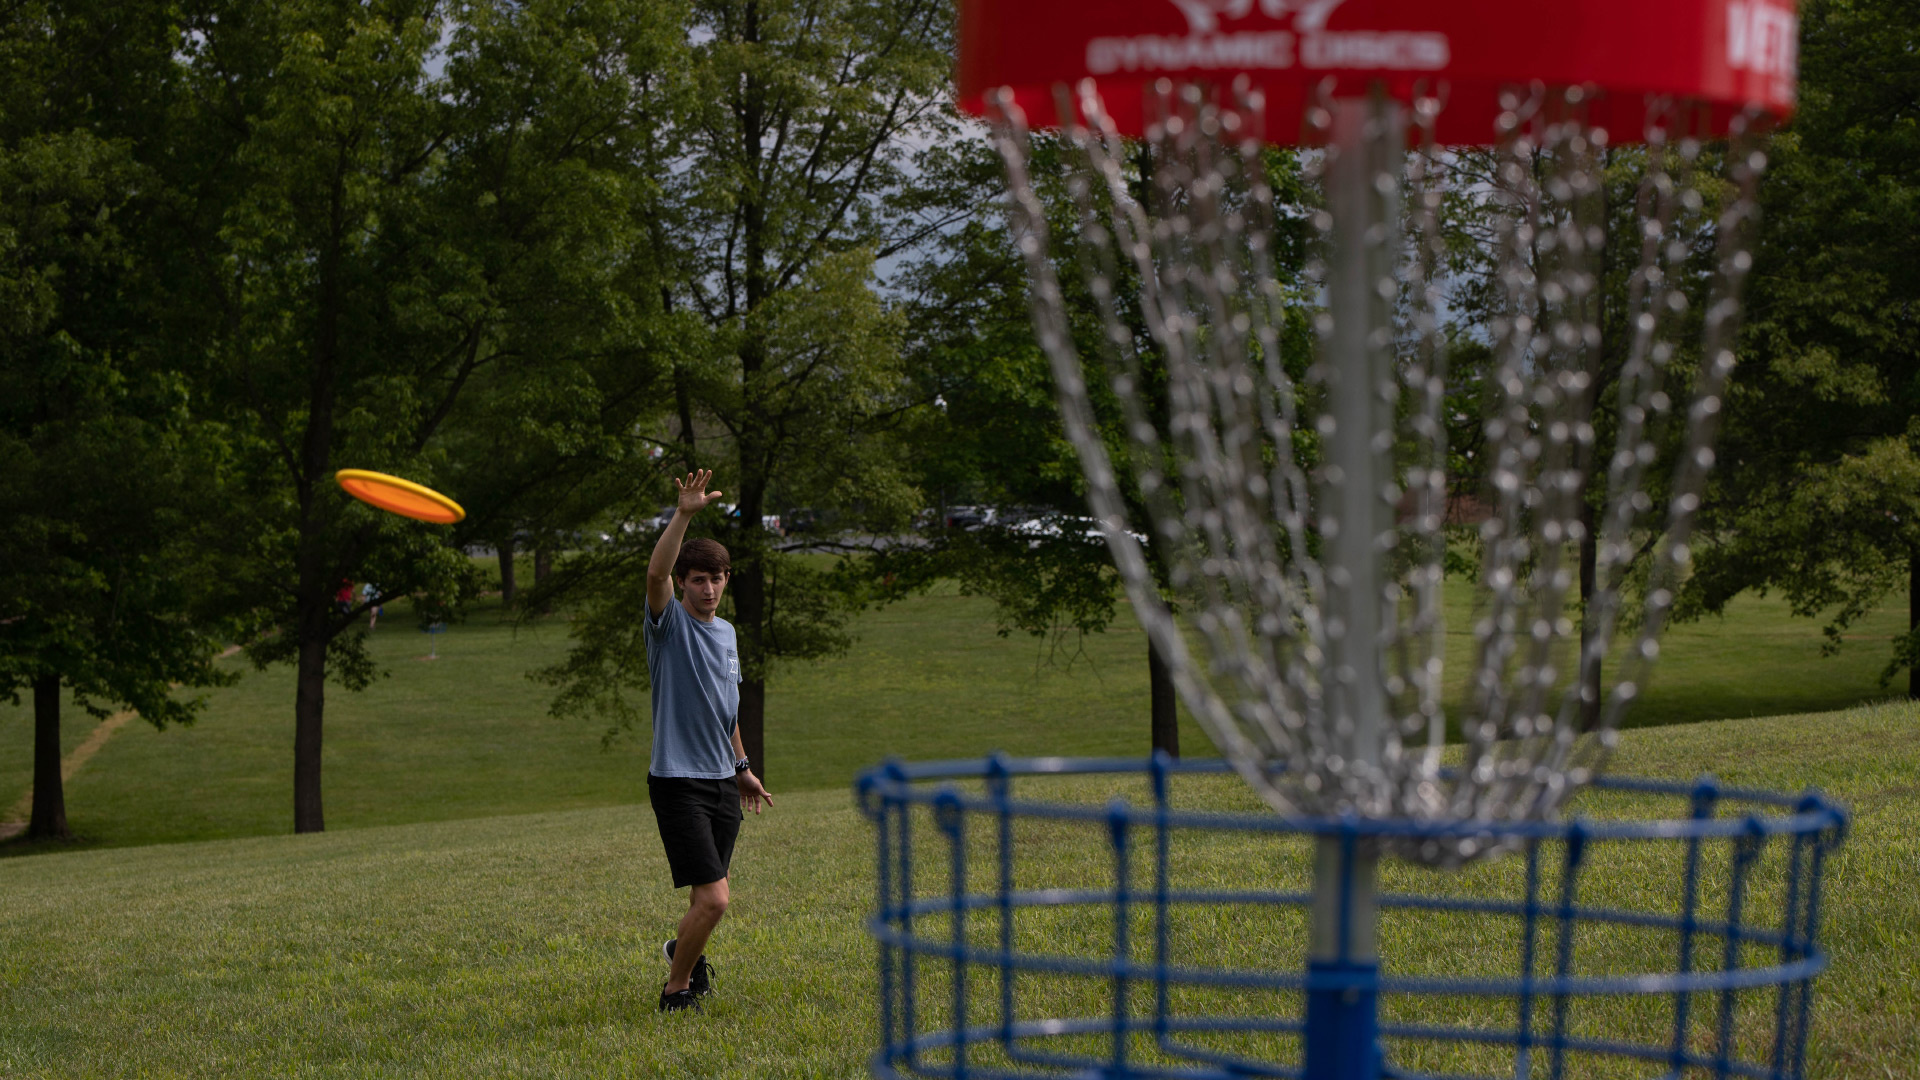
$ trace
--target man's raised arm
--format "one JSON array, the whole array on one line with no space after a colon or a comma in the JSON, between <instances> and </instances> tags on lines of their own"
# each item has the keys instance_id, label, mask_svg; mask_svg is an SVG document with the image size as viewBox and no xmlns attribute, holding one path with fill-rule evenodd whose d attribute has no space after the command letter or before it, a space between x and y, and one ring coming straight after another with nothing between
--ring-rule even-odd
<instances>
[{"instance_id":1,"label":"man's raised arm","mask_svg":"<svg viewBox=\"0 0 1920 1080\"><path fill-rule=\"evenodd\" d=\"M679 553L687 526L693 515L722 496L720 491L706 492L705 488L712 475L712 471L703 469L688 474L685 480L673 478L678 492L675 513L656 544L647 567L647 597L650 614L657 618L674 599L672 580L672 570Z\"/></svg>"}]
</instances>

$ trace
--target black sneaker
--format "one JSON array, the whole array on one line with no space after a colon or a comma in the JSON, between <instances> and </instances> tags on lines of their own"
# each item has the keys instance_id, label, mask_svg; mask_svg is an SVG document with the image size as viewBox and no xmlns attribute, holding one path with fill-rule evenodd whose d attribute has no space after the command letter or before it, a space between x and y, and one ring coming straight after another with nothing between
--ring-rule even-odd
<instances>
[{"instance_id":1,"label":"black sneaker","mask_svg":"<svg viewBox=\"0 0 1920 1080\"><path fill-rule=\"evenodd\" d=\"M698 997L705 997L713 994L713 968L703 953L697 960L690 975L689 990ZM663 944L662 951L669 964L673 960L677 939L669 939Z\"/></svg>"},{"instance_id":2,"label":"black sneaker","mask_svg":"<svg viewBox=\"0 0 1920 1080\"><path fill-rule=\"evenodd\" d=\"M700 1011L701 1005L691 988L672 993L666 993L664 986L659 998L658 1012L672 1012L688 1010Z\"/></svg>"}]
</instances>

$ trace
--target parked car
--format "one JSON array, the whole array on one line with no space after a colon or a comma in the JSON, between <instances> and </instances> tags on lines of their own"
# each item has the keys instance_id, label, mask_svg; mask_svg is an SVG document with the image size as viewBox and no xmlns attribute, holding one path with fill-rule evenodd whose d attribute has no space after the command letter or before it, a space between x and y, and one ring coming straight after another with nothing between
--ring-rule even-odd
<instances>
[{"instance_id":1,"label":"parked car","mask_svg":"<svg viewBox=\"0 0 1920 1080\"><path fill-rule=\"evenodd\" d=\"M945 524L947 528L971 531L996 524L998 511L992 507L962 505L949 507L946 512Z\"/></svg>"},{"instance_id":2,"label":"parked car","mask_svg":"<svg viewBox=\"0 0 1920 1080\"><path fill-rule=\"evenodd\" d=\"M1086 516L1058 514L1046 514L1011 525L1007 531L1014 535L1029 538L1029 546L1037 546L1045 540L1064 538L1095 544L1105 543L1105 531L1097 519ZM1136 541L1145 544L1149 539L1144 533L1130 532Z\"/></svg>"}]
</instances>

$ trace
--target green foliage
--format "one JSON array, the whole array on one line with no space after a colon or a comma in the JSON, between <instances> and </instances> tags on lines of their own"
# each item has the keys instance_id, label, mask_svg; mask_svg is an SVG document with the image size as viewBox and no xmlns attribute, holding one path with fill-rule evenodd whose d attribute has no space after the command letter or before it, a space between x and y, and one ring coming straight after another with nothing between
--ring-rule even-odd
<instances>
[{"instance_id":1,"label":"green foliage","mask_svg":"<svg viewBox=\"0 0 1920 1080\"><path fill-rule=\"evenodd\" d=\"M1024 269L1007 233L1003 207L1005 182L1001 162L975 129L973 138L932 148L921 162L927 183L914 193L913 210L956 223L924 257L907 267L901 278L911 315L908 353L915 400L938 405L916 410L907 416L902 448L928 497L946 505L975 502L1004 506L1030 504L1068 509L1082 506L1080 469L1058 418L1049 366L1032 333Z\"/></svg>"},{"instance_id":2,"label":"green foliage","mask_svg":"<svg viewBox=\"0 0 1920 1080\"><path fill-rule=\"evenodd\" d=\"M953 581L961 595L986 597L993 600L997 635L1007 637L1016 629L1038 638L1070 631L1082 635L1104 631L1117 617L1118 580L1107 548L1098 536L1082 532L1078 523L1068 520L1041 535L999 528L943 532L929 545L891 549L874 556L871 572L879 576L875 599L890 603Z\"/></svg>"},{"instance_id":3,"label":"green foliage","mask_svg":"<svg viewBox=\"0 0 1920 1080\"><path fill-rule=\"evenodd\" d=\"M904 445L923 489L944 505L980 502L1008 509L1085 515L1084 483L1079 462L1059 420L1049 362L1033 336L1025 270L1005 225L1003 164L984 140L934 148L921 162L926 181L912 206L957 223L903 277L913 314L909 356L918 399L939 404L912 413ZM951 576L968 592L996 600L1002 634L1018 629L1033 635L1099 632L1113 619L1119 583L1104 546L1074 526L1031 533L936 533L927 547L890 550L874 566L893 581L886 596ZM1132 267L1110 267L1117 317L1132 331L1124 345L1110 340L1086 278L1094 259L1080 237L1080 210L1065 181L1072 151L1059 140L1039 133L1032 142L1032 174L1048 214L1049 242L1109 457L1120 465L1135 527L1148 532L1133 470L1123 467L1134 460L1113 378L1129 353L1139 365L1142 405L1166 435L1166 376L1159 349L1139 308L1139 292ZM1313 355L1307 291L1298 278L1309 248L1307 222L1285 217L1275 225L1274 255L1282 289L1290 291L1280 335L1284 366L1301 381ZM1264 169L1280 203L1314 202L1295 154L1276 150L1266 154ZM1124 163L1127 182L1150 203L1153 152L1136 145ZM1295 451L1303 461L1314 461L1314 432L1297 432Z\"/></svg>"},{"instance_id":4,"label":"green foliage","mask_svg":"<svg viewBox=\"0 0 1920 1080\"><path fill-rule=\"evenodd\" d=\"M563 658L528 672L528 678L556 690L548 711L552 717L606 722L602 743L608 745L624 734L644 729L650 721L649 680L642 616L646 608L645 568L655 534L641 533L617 538L604 547L576 555L549 586L549 594L573 596L568 628L573 644ZM828 659L845 654L855 639L850 623L868 595L867 571L856 562L762 548L760 555L767 608L763 631L770 646L756 660L743 664L743 676L766 680L780 665ZM739 608L730 595L723 598L719 616L734 621ZM713 537L734 545L738 534L722 531Z\"/></svg>"},{"instance_id":5,"label":"green foliage","mask_svg":"<svg viewBox=\"0 0 1920 1080\"><path fill-rule=\"evenodd\" d=\"M560 528L596 513L599 492L579 490L581 476L630 460L636 391L654 384L665 365L648 347L659 305L647 283L643 197L658 186L634 154L646 141L648 71L672 67L671 8L618 2L381 0L366 4L321 0L188 4L173 49L165 120L133 142L169 195L167 210L142 245L157 270L155 296L202 416L221 423L231 449L220 470L219 529L207 549L221 564L224 605L247 625L248 655L258 664L296 662L296 828L320 828L318 781L324 679L361 689L379 673L362 635L349 631L368 603L334 604L342 583L375 582L385 597L415 593L448 613L478 587L459 542L492 539L532 518ZM474 523L458 530L407 521L349 500L332 481L340 466L380 469L462 494L473 491Z\"/></svg>"},{"instance_id":6,"label":"green foliage","mask_svg":"<svg viewBox=\"0 0 1920 1080\"><path fill-rule=\"evenodd\" d=\"M621 516L634 521L664 502L666 467L709 467L734 508L729 517L695 525L714 529L733 555L728 615L739 631L743 672L742 735L749 755L760 759L762 684L778 662L833 656L846 648L845 621L859 603L858 591L837 586L762 526L783 507L807 506L836 515L848 529L881 534L903 530L921 501L891 436L910 406L901 358L903 315L884 301L877 278L883 262L938 231L930 222L884 213L891 197L914 186L909 147L942 139L954 126L943 92L950 66L951 8L941 0L831 0L700 0L673 15L687 48L661 84L652 155L662 166L641 216L658 255L656 289L670 338L671 390L652 399L674 411L676 454L647 469L625 469ZM559 686L558 711L606 710L620 722L633 716L623 700L644 666L634 662L645 551L653 537L619 529L603 550L582 555L551 589L577 591L577 655L546 674Z\"/></svg>"},{"instance_id":7,"label":"green foliage","mask_svg":"<svg viewBox=\"0 0 1920 1080\"><path fill-rule=\"evenodd\" d=\"M458 7L447 59L448 80L461 88L483 133L457 162L466 193L449 202L485 219L469 237L494 257L493 362L475 371L442 437L448 482L470 514L457 533L464 539L564 548L575 533L596 531L630 510L636 484L651 477L652 432L669 371L698 349L696 329L683 314L664 310L660 289L667 252L655 219L663 177L672 170L659 129L667 121L684 73L680 6L603 0L598 3L465 4Z\"/></svg>"},{"instance_id":8,"label":"green foliage","mask_svg":"<svg viewBox=\"0 0 1920 1080\"><path fill-rule=\"evenodd\" d=\"M651 715L646 693L650 687L643 621L647 608L645 570L648 551L636 548L623 553L617 565L611 553L600 555L591 569L576 562L565 574L600 580L595 602L583 604L572 613L569 629L575 644L562 659L530 673L529 678L556 689L548 713L557 718L600 720L607 724L602 745L610 745L621 733L645 726Z\"/></svg>"},{"instance_id":9,"label":"green foliage","mask_svg":"<svg viewBox=\"0 0 1920 1080\"><path fill-rule=\"evenodd\" d=\"M1920 281L1920 78L1912 62L1920 11L1910 0L1817 0L1802 6L1801 107L1790 128L1773 139L1741 364L1732 387L1720 468L1706 508L1712 543L1701 545L1687 599L1697 610L1716 611L1743 589L1780 589L1798 614L1823 617L1830 648L1889 594L1905 588L1920 556ZM1915 664L1920 633L1896 639L1886 675Z\"/></svg>"},{"instance_id":10,"label":"green foliage","mask_svg":"<svg viewBox=\"0 0 1920 1080\"><path fill-rule=\"evenodd\" d=\"M96 716L131 706L155 726L191 722L203 700L173 694L172 683L208 688L229 681L211 662L221 643L204 605L214 573L204 554L208 533L205 510L223 454L217 431L189 416L189 390L168 365L145 294L155 283L153 269L138 258L139 234L155 211L154 179L107 119L72 106L73 97L132 91L166 40L141 35L143 20L133 19L102 49L112 62L99 69L76 69L93 31L86 18L46 4L17 4L0 19L0 223L0 554L0 695L16 701L19 690L47 677L66 684L75 702Z\"/></svg>"},{"instance_id":11,"label":"green foliage","mask_svg":"<svg viewBox=\"0 0 1920 1080\"><path fill-rule=\"evenodd\" d=\"M285 3L208 13L182 75L194 92L176 123L194 157L179 168L217 172L222 188L199 212L213 225L208 234L179 238L208 248L197 275L180 283L177 300L213 306L224 317L203 327L209 358L201 373L210 405L233 432L237 450L230 487L231 539L223 551L236 601L262 631L248 646L256 663L295 659L309 642L328 648L328 667L349 686L363 686L371 672L355 637L335 639L352 615L332 610L332 594L346 581L373 580L394 593L451 582L462 561L442 543L443 530L411 524L351 502L331 482L339 465L378 468L434 484L438 459L429 442L467 378L492 358L485 339L491 268L462 234L472 216L451 205L458 187L443 148L459 134L458 113L431 91L424 63L439 39L443 16L430 5L382 4L350 12L327 3Z\"/></svg>"},{"instance_id":12,"label":"green foliage","mask_svg":"<svg viewBox=\"0 0 1920 1080\"><path fill-rule=\"evenodd\" d=\"M926 254L903 272L910 329L906 353L914 400L925 404L903 417L900 453L935 509L968 503L1085 513L1080 465L1059 421L1049 363L1032 335L1025 271L1007 233L1002 207L1004 183L1001 161L985 142L976 138L934 147L921 159L924 182L907 204L915 211L955 223ZM1067 626L1082 634L1103 630L1114 618L1118 582L1104 545L1079 535L1012 534L998 528L967 532L937 527L919 544L889 548L871 560L882 600L895 600L951 578L964 593L994 600L997 632L1048 636ZM1079 289L1091 349L1099 355L1089 302ZM1116 426L1112 450L1125 461L1125 448ZM1058 149L1042 141L1040 153L1053 156Z\"/></svg>"},{"instance_id":13,"label":"green foliage","mask_svg":"<svg viewBox=\"0 0 1920 1080\"><path fill-rule=\"evenodd\" d=\"M623 458L607 440L635 415L631 403L609 403L658 371L637 344L649 312L634 306L631 266L645 260L632 207L652 182L624 158L642 136L627 115L636 92L622 70L664 62L660 25L619 5L386 3L362 7L292 1L206 14L184 75L197 91L176 124L201 139L187 179L219 184L222 199L203 209L217 224L198 239L214 252L179 296L209 295L224 318L204 326L212 357L202 370L211 396L242 445L235 486L251 543L227 552L242 569L242 593L266 625L292 626L326 604L340 579L373 580L391 595L424 588L456 594L463 564L442 530L406 522L347 501L330 479L339 465L384 469L428 483L469 480L481 513L496 516L558 460ZM321 620L335 630L351 619Z\"/></svg>"}]
</instances>

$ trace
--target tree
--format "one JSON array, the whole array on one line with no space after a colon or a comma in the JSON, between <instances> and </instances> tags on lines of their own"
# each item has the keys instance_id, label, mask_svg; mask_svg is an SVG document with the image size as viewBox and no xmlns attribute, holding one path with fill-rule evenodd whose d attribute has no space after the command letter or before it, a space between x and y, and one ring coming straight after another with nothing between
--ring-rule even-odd
<instances>
[{"instance_id":1,"label":"tree","mask_svg":"<svg viewBox=\"0 0 1920 1080\"><path fill-rule=\"evenodd\" d=\"M691 447L696 422L711 424L721 435L683 463L708 467L735 506L723 537L733 556L729 616L738 628L743 668L739 721L743 745L764 779L767 678L775 662L829 656L847 647L844 619L859 597L775 539L763 522L784 505L835 506L876 532L902 528L918 500L882 437L905 406L899 356L900 318L878 294L877 267L924 238L928 227L881 212L886 195L914 183L907 165L914 141L937 142L952 125L944 89L950 70L951 8L941 0L695 0L685 24L686 80L671 123L663 127L666 191L650 221L673 251L662 302L697 328L699 337L675 360L672 402L681 445ZM644 682L637 613L649 537L629 536L577 567L571 582L593 584L576 615L574 653L546 676L561 687L557 710L606 710L631 723L624 689ZM658 478L647 492L658 507L663 489Z\"/></svg>"},{"instance_id":2,"label":"tree","mask_svg":"<svg viewBox=\"0 0 1920 1080\"><path fill-rule=\"evenodd\" d=\"M548 131L606 143L599 182L618 184L592 208L582 199L580 225L595 230L599 238L573 262L557 256L544 270L559 271L551 285L532 275L503 301L512 307L504 348L529 360L479 371L451 420L447 441L450 484L461 492L470 516L458 534L491 545L498 554L504 604L513 606L524 580L515 567L517 552L534 556L534 587L549 597L553 553L631 520L629 503L642 479L652 475L661 445L650 437L672 369L681 363L697 330L666 310L660 267L669 250L651 215L660 201L659 179L671 173L670 147L660 133L684 81L678 7L654 4L642 19L629 18L630 2L598 4L590 17L561 5L492 8L486 48L458 64L477 65L484 56L496 72L469 71L469 77L496 81L517 70L513 90L529 118L538 110ZM564 188L588 178L575 168L538 169L529 161L503 159L487 168L520 170L522 184ZM595 75L603 67L630 73L628 82ZM504 142L498 148L524 159L530 147Z\"/></svg>"},{"instance_id":3,"label":"tree","mask_svg":"<svg viewBox=\"0 0 1920 1080\"><path fill-rule=\"evenodd\" d=\"M0 695L31 689L36 717L31 837L68 836L60 751L63 692L95 717L124 706L158 727L192 721L201 701L176 697L174 683L203 688L228 681L213 663L220 642L200 603L212 574L204 558L204 506L220 459L216 433L190 418L184 383L172 370L145 297L153 281L137 252L140 233L164 197L130 150L130 136L147 117L126 99L161 100L172 37L167 20L150 12L101 13L30 2L0 14L0 553Z\"/></svg>"},{"instance_id":4,"label":"tree","mask_svg":"<svg viewBox=\"0 0 1920 1080\"><path fill-rule=\"evenodd\" d=\"M1487 496L1493 463L1483 428L1492 406L1497 353L1511 346L1507 332L1521 318L1538 327L1557 320L1590 322L1598 335L1580 343L1574 360L1588 378L1582 413L1590 419L1594 436L1577 463L1584 479L1578 502L1582 528L1576 555L1583 652L1597 630L1593 600L1605 583L1598 580L1601 515L1611 496L1607 463L1619 434L1620 380L1635 346L1635 322L1653 299L1657 282L1671 288L1680 307L1660 304L1660 338L1671 351L1661 402L1685 396L1700 362L1701 314L1714 281L1718 217L1731 190L1720 177L1725 144L1713 144L1690 161L1672 147L1626 146L1602 150L1590 162L1579 162L1564 146L1447 150L1441 167L1448 183L1440 223L1445 252L1441 261L1454 320L1448 343L1448 422L1450 498ZM1539 233L1564 225L1599 231L1605 242L1591 257L1597 285L1581 303L1553 305L1532 283L1548 281L1562 256L1539 242ZM1653 417L1652 434L1665 455L1642 476L1650 506L1667 506L1666 488L1685 424L1663 423L1664 414ZM1593 168L1592 190L1567 198L1539 198L1568 163ZM1581 664L1585 692L1582 723L1597 724L1604 696L1601 666ZM1638 582L1664 526L1643 531L1626 571L1628 583ZM1539 206L1540 225L1518 253L1507 238L1530 202ZM1647 273L1644 226L1650 219L1664 222L1655 273ZM1465 526L1454 529L1462 549L1477 543L1478 530ZM1468 561L1449 552L1450 570L1473 571ZM1517 260L1524 273L1508 275L1508 260ZM1673 184L1653 183L1664 174Z\"/></svg>"},{"instance_id":5,"label":"tree","mask_svg":"<svg viewBox=\"0 0 1920 1080\"><path fill-rule=\"evenodd\" d=\"M917 407L906 414L899 444L920 489L934 496L938 512L959 503L983 503L1017 514L1050 513L1068 520L1085 514L1080 465L1060 423L1048 363L1033 335L1025 271L1005 227L1003 166L977 130L973 137L936 148L921 162L922 184L906 198L904 210L948 223L935 243L901 274L911 330L906 349ZM923 544L886 549L873 560L883 600L907 596L943 579L955 580L963 593L992 599L1002 637L1018 631L1037 637L1104 632L1117 612L1118 580L1104 542L1067 523L1008 530L1012 520L978 529L949 528L943 519L927 530ZM1169 680L1166 695L1149 692L1150 745L1178 754L1176 714ZM1152 665L1153 692L1163 672Z\"/></svg>"},{"instance_id":6,"label":"tree","mask_svg":"<svg viewBox=\"0 0 1920 1080\"><path fill-rule=\"evenodd\" d=\"M177 184L196 198L181 214L180 302L207 314L189 329L208 344L199 377L235 438L229 541L220 552L233 568L232 587L262 633L248 647L254 662L296 665L294 830L322 830L321 751L326 679L359 689L377 673L354 626L363 606L333 602L344 581L374 580L387 596L417 591L452 597L471 588L471 566L443 529L399 520L346 500L331 480L340 465L380 468L432 483L451 470L453 416L486 383L505 384L551 359L542 337L563 313L618 337L616 276L627 261L629 75L664 63L650 9L614 3L254 0L196 6L182 54L192 95L174 121ZM578 350L577 334L557 345Z\"/></svg>"},{"instance_id":7,"label":"tree","mask_svg":"<svg viewBox=\"0 0 1920 1080\"><path fill-rule=\"evenodd\" d=\"M1024 266L1005 225L1003 163L983 140L970 140L942 148L923 162L923 182L914 205L937 208L936 217L954 223L902 279L910 291L913 371L920 397L940 406L914 412L911 432L902 440L923 489L1043 515L1010 528L936 531L926 547L889 550L875 567L893 583L884 595L899 595L942 577L957 579L963 591L994 599L1003 636L1016 629L1034 635L1103 632L1115 615L1119 584L1106 544L1084 524L1085 498L1081 468L1058 417L1049 365L1033 335ZM1132 520L1144 530L1147 517L1127 464L1131 458L1107 367L1116 358L1083 278L1078 206L1061 181L1060 161L1070 153L1059 140L1042 135L1033 140L1034 169L1050 213L1050 242L1113 461L1123 467ZM1141 398L1167 438L1166 368L1139 308L1130 269L1122 268L1114 292L1142 372ZM1149 747L1179 755L1176 699L1170 670L1149 641ZM1266 176L1282 201L1310 201L1295 154L1276 150L1265 155ZM1299 273L1307 252L1305 222L1282 221L1276 231L1276 266L1282 277ZM1282 346L1295 377L1303 373L1312 354L1305 306L1292 310ZM1129 153L1127 179L1141 204L1154 206L1155 151L1138 144ZM1152 540L1148 549L1167 592L1166 565Z\"/></svg>"},{"instance_id":8,"label":"tree","mask_svg":"<svg viewBox=\"0 0 1920 1080\"><path fill-rule=\"evenodd\" d=\"M1797 615L1826 618L1827 650L1838 648L1845 631L1899 588L1909 593L1909 633L1896 640L1884 679L1907 667L1910 696L1920 697L1920 66L1920 5L1908 0L1812 0L1802 6L1801 105L1790 126L1773 139L1739 369L1731 389L1721 462L1704 511L1711 542L1699 545L1688 595L1697 612L1718 612L1741 591L1779 589Z\"/></svg>"}]
</instances>

